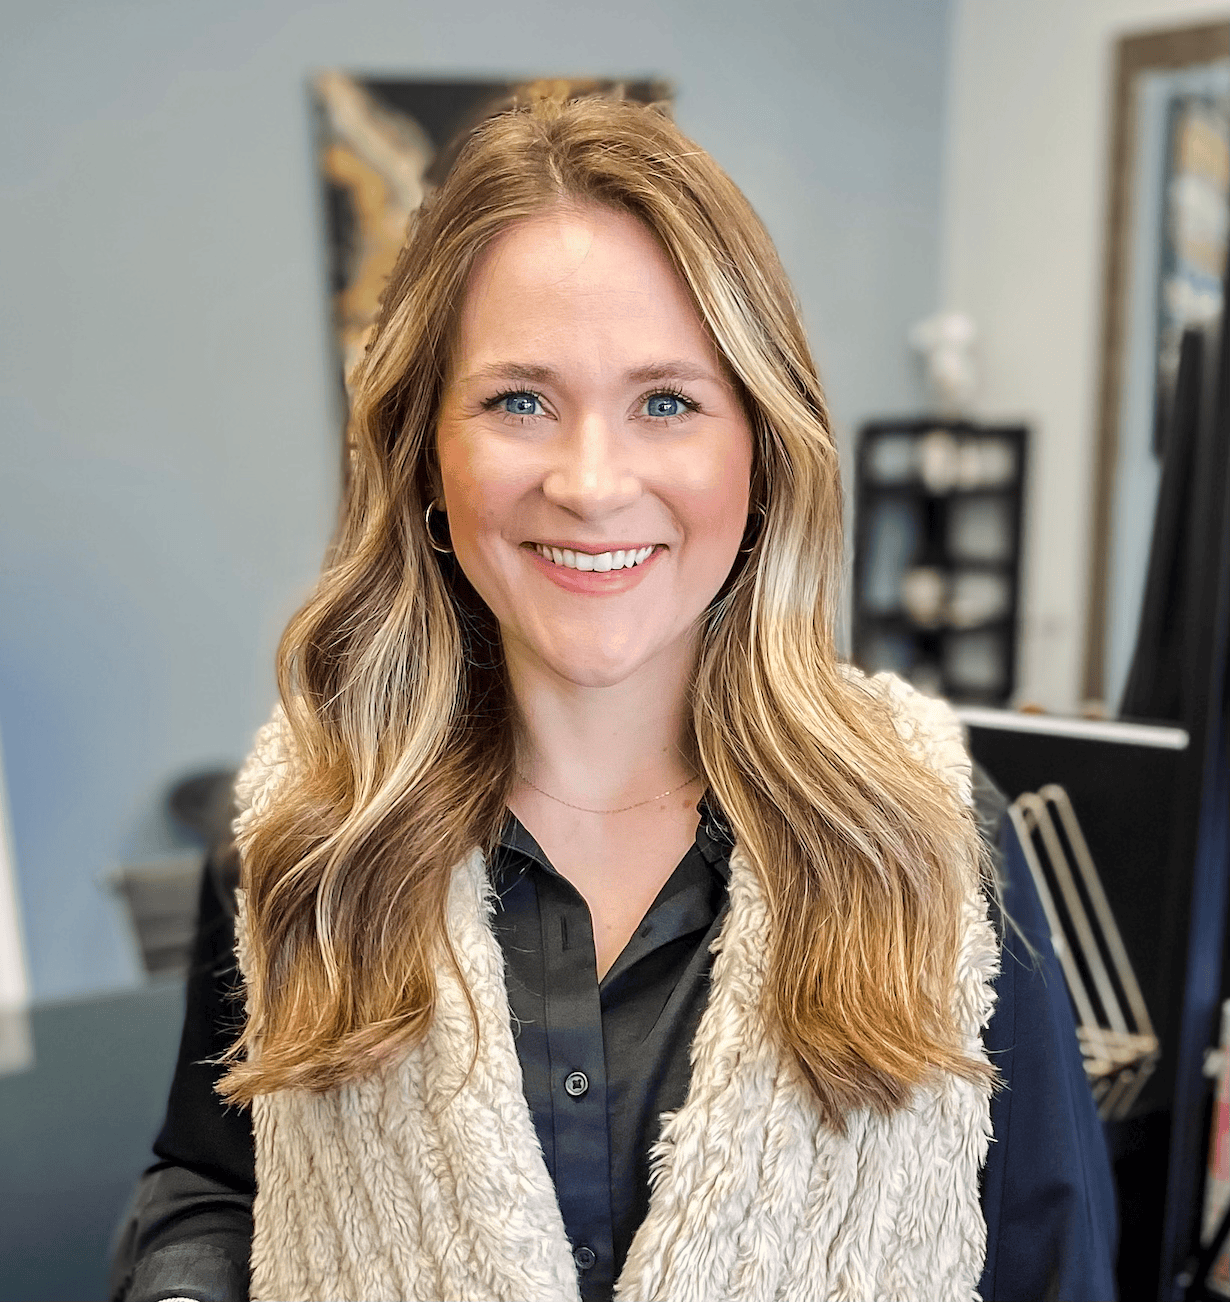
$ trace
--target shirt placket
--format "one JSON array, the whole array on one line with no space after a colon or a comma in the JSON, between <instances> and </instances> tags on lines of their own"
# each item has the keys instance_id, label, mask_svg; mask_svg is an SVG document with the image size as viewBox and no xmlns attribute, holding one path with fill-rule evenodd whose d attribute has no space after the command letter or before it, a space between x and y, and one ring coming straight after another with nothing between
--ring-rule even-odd
<instances>
[{"instance_id":1,"label":"shirt placket","mask_svg":"<svg viewBox=\"0 0 1230 1302\"><path fill-rule=\"evenodd\" d=\"M609 1297L614 1281L607 1084L600 999L590 918L583 900L558 879L539 894L542 914L546 1030L554 1136L555 1176L561 1211L571 1239L583 1299Z\"/></svg>"}]
</instances>

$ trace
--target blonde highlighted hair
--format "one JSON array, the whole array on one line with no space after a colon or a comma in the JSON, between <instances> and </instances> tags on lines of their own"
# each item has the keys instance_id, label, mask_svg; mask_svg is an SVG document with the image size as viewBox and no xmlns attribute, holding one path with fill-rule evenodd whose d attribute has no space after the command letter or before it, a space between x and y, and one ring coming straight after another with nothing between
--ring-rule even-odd
<instances>
[{"instance_id":1,"label":"blonde highlighted hair","mask_svg":"<svg viewBox=\"0 0 1230 1302\"><path fill-rule=\"evenodd\" d=\"M293 768L240 838L246 895L248 1019L221 1089L234 1102L285 1087L325 1090L361 1076L418 1041L432 1019L439 963L455 963L444 919L451 871L475 847L494 848L514 778L513 716L495 621L453 561L432 551L423 521L436 481L434 434L459 306L476 256L502 229L560 203L604 205L638 217L662 242L740 388L755 434L752 500L765 508L763 528L705 615L693 694L694 753L766 892L775 922L765 1010L830 1126L854 1108L897 1109L937 1070L984 1079L990 1069L967 1051L952 1004L967 875L979 859L977 828L942 776L910 753L881 702L840 668L832 635L842 556L839 472L822 390L787 279L768 235L736 185L658 109L603 96L524 102L476 128L442 186L419 210L388 287L370 349L353 377L351 478L338 535L319 584L285 631L278 655L279 686L293 745Z\"/></svg>"}]
</instances>

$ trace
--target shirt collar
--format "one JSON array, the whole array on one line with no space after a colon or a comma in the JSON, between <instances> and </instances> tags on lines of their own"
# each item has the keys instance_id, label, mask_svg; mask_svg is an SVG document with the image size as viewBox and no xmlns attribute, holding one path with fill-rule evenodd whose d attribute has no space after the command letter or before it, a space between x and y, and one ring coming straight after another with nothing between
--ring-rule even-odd
<instances>
[{"instance_id":1,"label":"shirt collar","mask_svg":"<svg viewBox=\"0 0 1230 1302\"><path fill-rule=\"evenodd\" d=\"M697 805L700 818L696 839L697 846L711 866L729 883L730 876L729 855L735 839L728 820L718 804L710 789L706 789Z\"/></svg>"}]
</instances>

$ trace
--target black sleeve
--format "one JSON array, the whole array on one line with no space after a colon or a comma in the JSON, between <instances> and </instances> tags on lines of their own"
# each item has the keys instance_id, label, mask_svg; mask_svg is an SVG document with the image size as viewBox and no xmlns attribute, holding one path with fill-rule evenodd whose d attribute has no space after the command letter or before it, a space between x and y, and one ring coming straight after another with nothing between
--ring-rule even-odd
<instances>
[{"instance_id":1,"label":"black sleeve","mask_svg":"<svg viewBox=\"0 0 1230 1302\"><path fill-rule=\"evenodd\" d=\"M153 1147L158 1160L141 1178L118 1238L112 1261L111 1302L154 1302L183 1296L206 1302L246 1302L255 1187L254 1148L249 1111L225 1106L213 1089L224 1070L211 1062L234 1040L242 1019L234 945L233 897L234 871L233 851L225 848L211 855L203 874L196 937L187 983L185 1021L165 1119Z\"/></svg>"},{"instance_id":2,"label":"black sleeve","mask_svg":"<svg viewBox=\"0 0 1230 1302\"><path fill-rule=\"evenodd\" d=\"M982 1203L988 1231L987 1256L979 1292L987 1302L1021 1302L1042 1298L1063 1302L1105 1302L1116 1297L1117 1217L1113 1179L1103 1131L1083 1066L1066 985L1052 947L1041 904L1010 821L1004 819L999 838L1005 911L1038 953L1036 960L1011 926L996 918L1003 938L996 1007L984 1043L1004 1082L991 1104L993 1138L983 1176Z\"/></svg>"}]
</instances>

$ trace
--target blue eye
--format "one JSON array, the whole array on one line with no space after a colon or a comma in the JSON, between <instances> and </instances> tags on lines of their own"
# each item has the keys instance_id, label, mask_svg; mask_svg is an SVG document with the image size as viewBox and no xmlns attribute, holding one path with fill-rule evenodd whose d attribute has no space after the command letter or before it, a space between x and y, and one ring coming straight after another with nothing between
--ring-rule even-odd
<instances>
[{"instance_id":1,"label":"blue eye","mask_svg":"<svg viewBox=\"0 0 1230 1302\"><path fill-rule=\"evenodd\" d=\"M506 413L519 416L531 416L537 414L535 409L539 401L535 394L524 391L503 395L498 401Z\"/></svg>"},{"instance_id":2,"label":"blue eye","mask_svg":"<svg viewBox=\"0 0 1230 1302\"><path fill-rule=\"evenodd\" d=\"M658 393L649 400L649 415L678 415L679 399L671 393Z\"/></svg>"},{"instance_id":3,"label":"blue eye","mask_svg":"<svg viewBox=\"0 0 1230 1302\"><path fill-rule=\"evenodd\" d=\"M649 396L647 400L647 414L653 417L668 418L683 415L690 409L690 404L681 395L669 393L662 393Z\"/></svg>"}]
</instances>

